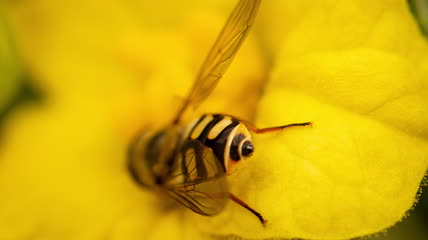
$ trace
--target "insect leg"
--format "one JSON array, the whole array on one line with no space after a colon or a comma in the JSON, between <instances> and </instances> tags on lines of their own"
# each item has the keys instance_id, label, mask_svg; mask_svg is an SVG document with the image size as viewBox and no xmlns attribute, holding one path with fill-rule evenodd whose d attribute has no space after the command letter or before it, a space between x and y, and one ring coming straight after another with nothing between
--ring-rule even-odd
<instances>
[{"instance_id":1,"label":"insect leg","mask_svg":"<svg viewBox=\"0 0 428 240\"><path fill-rule=\"evenodd\" d=\"M253 125L249 124L250 123L245 123L246 127L252 132L259 134L271 132L280 131L286 128L300 126L312 126L312 122L306 122L302 123L294 123L280 126L264 128L258 128Z\"/></svg>"},{"instance_id":2,"label":"insect leg","mask_svg":"<svg viewBox=\"0 0 428 240\"><path fill-rule=\"evenodd\" d=\"M247 204L236 196L234 194L230 193L229 192L229 197L231 200L245 208L255 215L259 220L264 227L267 221L267 220L263 218L263 216L258 212L252 208Z\"/></svg>"}]
</instances>

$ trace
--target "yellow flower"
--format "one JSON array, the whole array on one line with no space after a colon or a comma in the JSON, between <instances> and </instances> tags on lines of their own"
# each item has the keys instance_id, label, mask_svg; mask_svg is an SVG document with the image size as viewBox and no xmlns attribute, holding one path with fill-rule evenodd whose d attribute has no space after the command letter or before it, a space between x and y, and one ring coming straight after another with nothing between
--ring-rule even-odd
<instances>
[{"instance_id":1,"label":"yellow flower","mask_svg":"<svg viewBox=\"0 0 428 240\"><path fill-rule=\"evenodd\" d=\"M215 8L215 1L189 1L189 5L172 1L161 2L141 1L10 1L8 8L18 43L36 85L44 90L46 97L43 105L34 105L19 109L8 119L3 138L7 139L0 148L0 238L89 239L101 238L122 239L200 239L214 235L235 235L247 238L292 238L343 239L379 232L400 220L411 207L428 162L428 129L424 124L428 119L427 104L428 46L410 15L404 1L314 1L309 4L302 1L264 1L254 30L216 90L194 115L204 112L223 112L254 121L260 127L310 121L314 122L313 128L296 128L277 133L255 136L256 152L243 168L229 178L232 191L266 216L268 223L264 229L254 216L231 202L219 216L205 217L175 205L173 201L138 187L131 179L125 167L127 145L130 137L141 127L160 127L169 122L190 86L198 68L234 2Z\"/></svg>"}]
</instances>

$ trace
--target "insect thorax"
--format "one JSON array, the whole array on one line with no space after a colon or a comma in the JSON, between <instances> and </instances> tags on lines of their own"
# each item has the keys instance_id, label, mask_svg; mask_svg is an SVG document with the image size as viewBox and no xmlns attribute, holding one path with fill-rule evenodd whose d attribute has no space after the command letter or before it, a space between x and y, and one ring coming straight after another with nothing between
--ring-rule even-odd
<instances>
[{"instance_id":1,"label":"insect thorax","mask_svg":"<svg viewBox=\"0 0 428 240\"><path fill-rule=\"evenodd\" d=\"M223 167L225 174L230 174L239 167L245 158L250 157L254 150L251 140L251 135L246 126L242 122L235 118L227 115L217 114L205 114L188 125L185 135L186 135L188 139L195 139L211 149Z\"/></svg>"},{"instance_id":2,"label":"insect thorax","mask_svg":"<svg viewBox=\"0 0 428 240\"><path fill-rule=\"evenodd\" d=\"M188 162L189 153L197 155L201 148L205 148L213 152L220 170L214 174L230 174L240 166L244 159L251 156L254 150L251 140L251 136L248 130L244 124L238 120L230 116L215 114L206 114L183 127L170 127L157 132L153 131L146 131L139 135L131 145L129 152L129 158L128 167L135 181L144 186L149 187L161 186L166 184L170 184L172 178L175 184L181 179L176 177L177 173L181 171L185 177L196 177L186 173L187 163L182 164L183 160ZM199 172L199 177L204 178L211 177L209 176Z\"/></svg>"}]
</instances>

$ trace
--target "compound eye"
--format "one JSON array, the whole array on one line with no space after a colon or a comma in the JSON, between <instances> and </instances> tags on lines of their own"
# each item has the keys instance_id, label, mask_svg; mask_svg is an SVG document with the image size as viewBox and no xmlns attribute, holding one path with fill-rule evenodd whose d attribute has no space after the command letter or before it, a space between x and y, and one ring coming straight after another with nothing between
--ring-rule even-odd
<instances>
[{"instance_id":1,"label":"compound eye","mask_svg":"<svg viewBox=\"0 0 428 240\"><path fill-rule=\"evenodd\" d=\"M242 154L243 157L247 157L251 156L254 151L254 147L252 143L248 140L243 143L242 148L241 150Z\"/></svg>"}]
</instances>

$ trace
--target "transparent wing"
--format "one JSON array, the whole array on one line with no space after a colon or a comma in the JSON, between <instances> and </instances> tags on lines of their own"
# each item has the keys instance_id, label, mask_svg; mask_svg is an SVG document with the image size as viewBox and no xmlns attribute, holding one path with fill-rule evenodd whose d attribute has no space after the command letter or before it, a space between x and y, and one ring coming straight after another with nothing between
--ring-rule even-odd
<instances>
[{"instance_id":1,"label":"transparent wing","mask_svg":"<svg viewBox=\"0 0 428 240\"><path fill-rule=\"evenodd\" d=\"M192 104L196 107L207 97L208 97L230 65L233 59L247 35L253 23L260 4L261 0L240 0L227 21L215 43L204 62L187 98L180 109L173 123L178 123L183 113L188 106Z\"/></svg>"},{"instance_id":2,"label":"transparent wing","mask_svg":"<svg viewBox=\"0 0 428 240\"><path fill-rule=\"evenodd\" d=\"M167 190L170 195L183 205L195 212L204 215L214 215L220 212L224 207L229 197L228 186L226 181L224 168L210 148L205 146L196 140L187 140L183 146L173 168L174 170L172 176L167 183Z\"/></svg>"}]
</instances>

